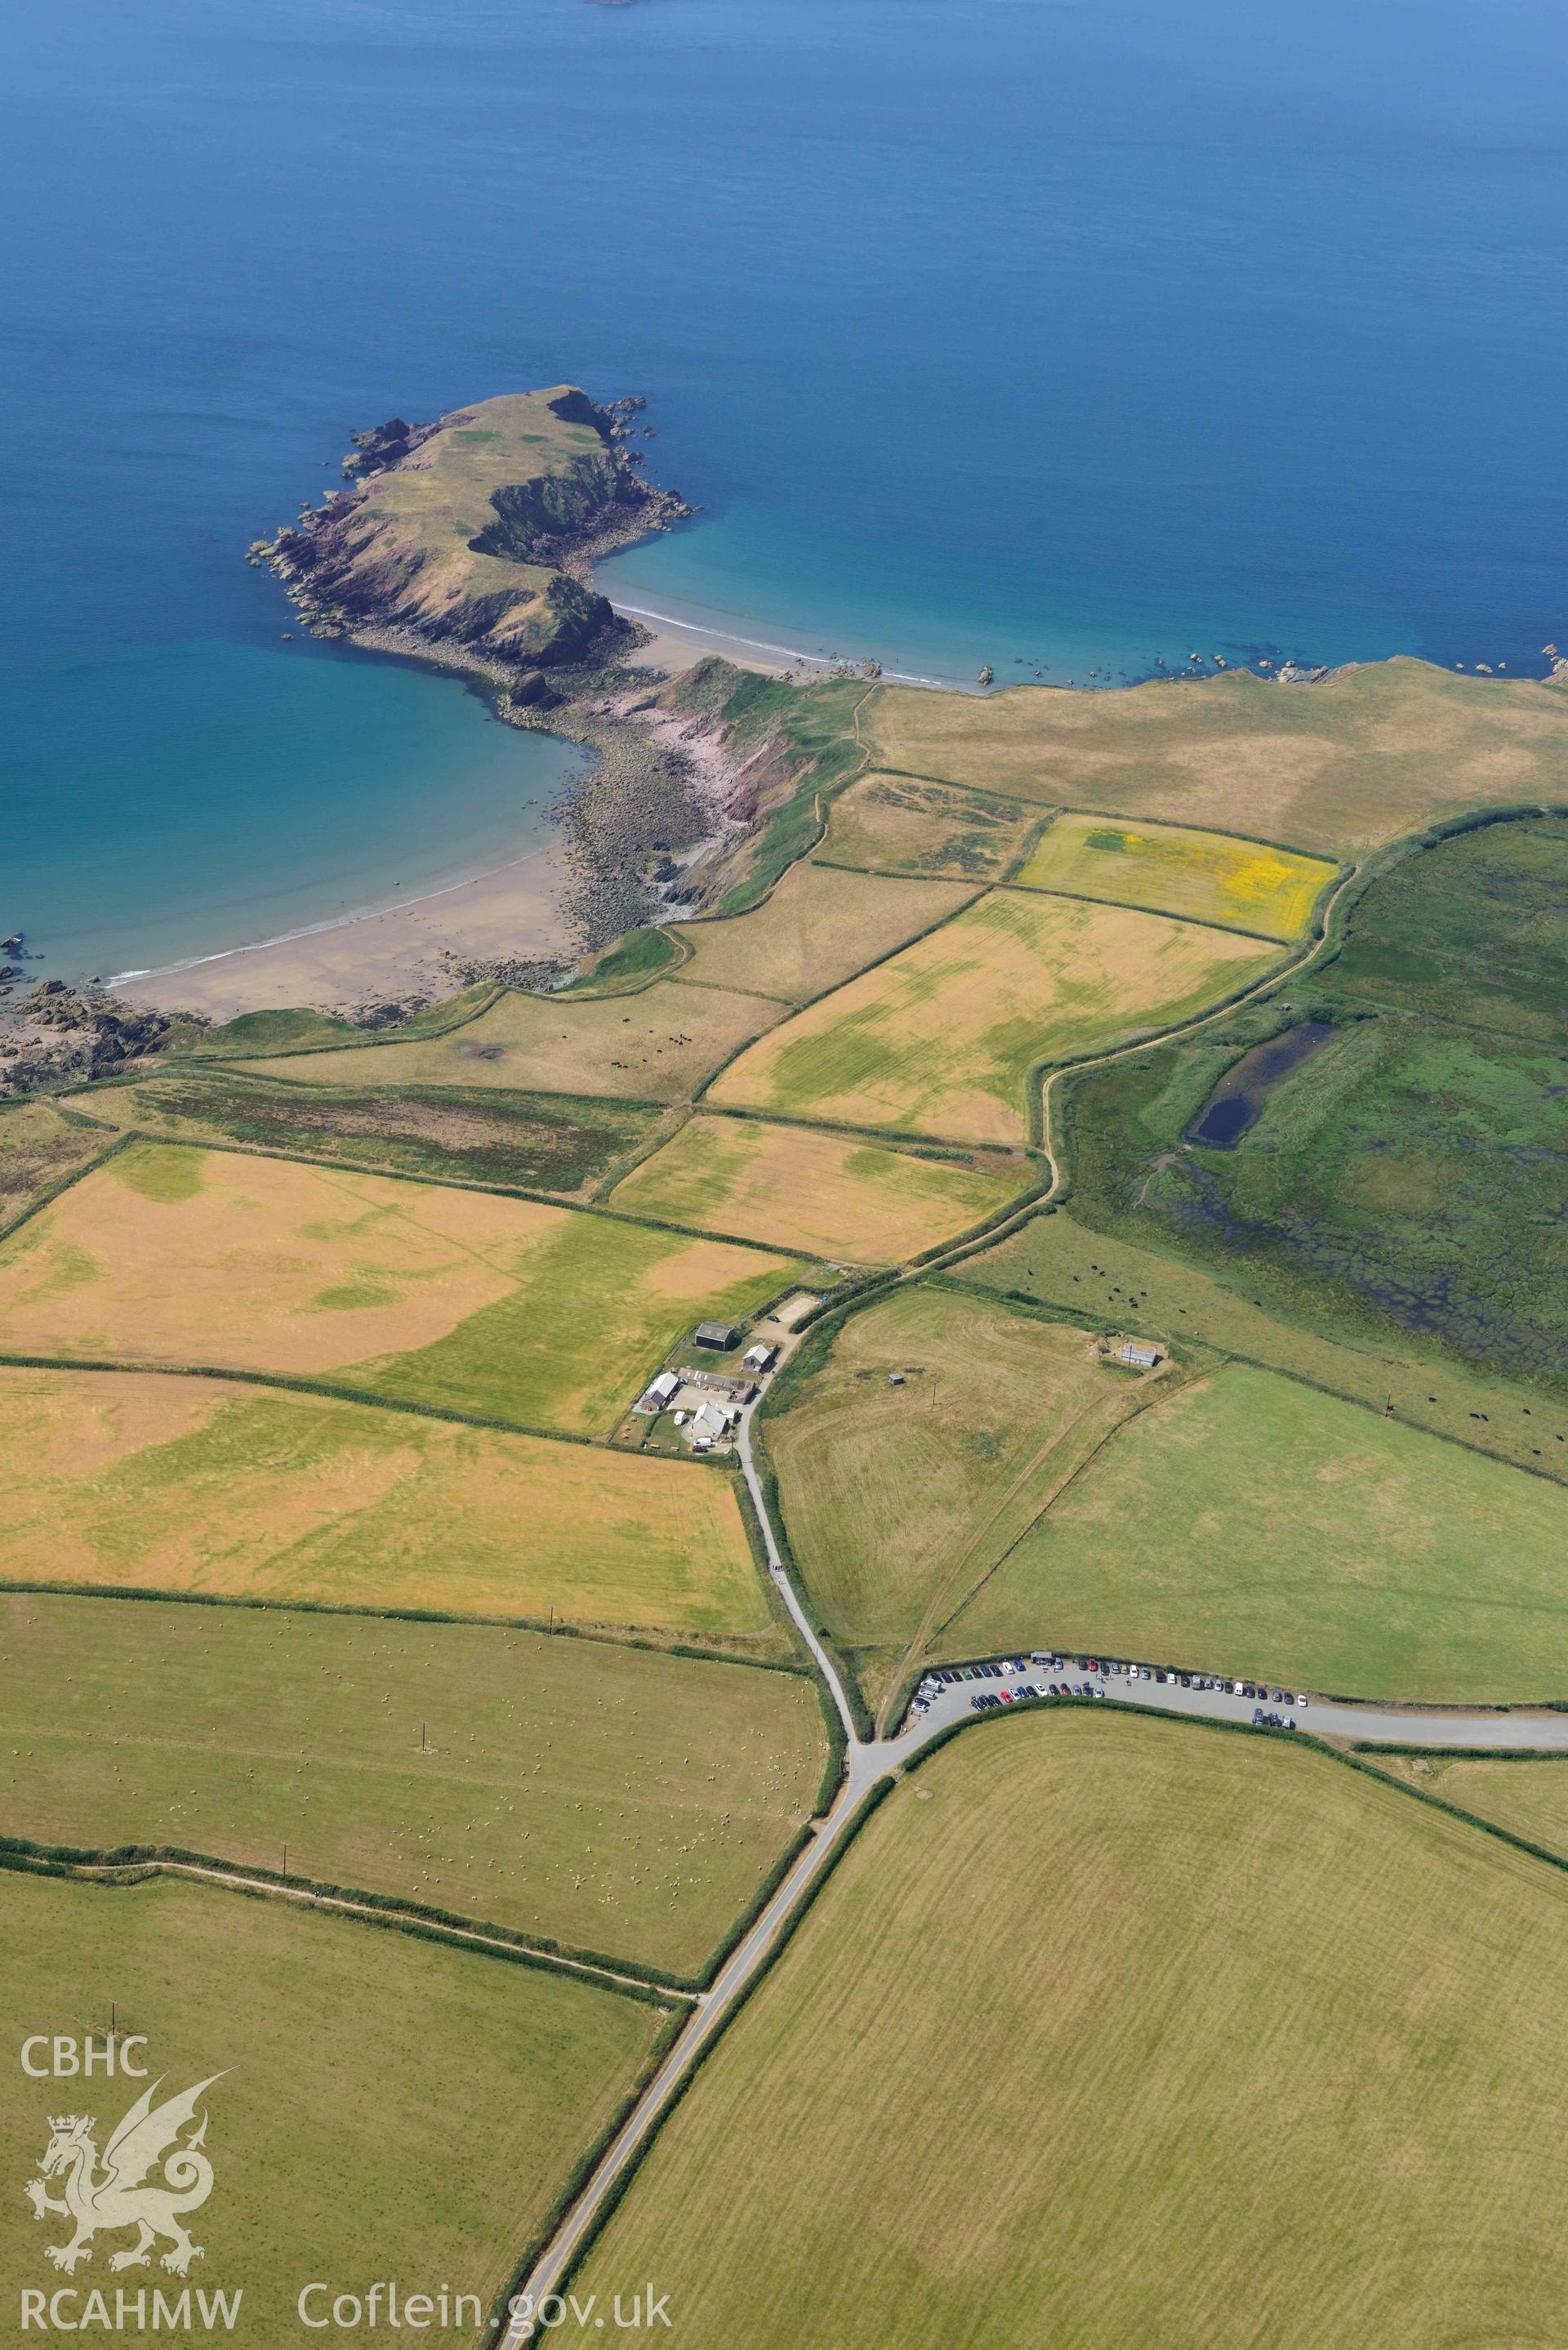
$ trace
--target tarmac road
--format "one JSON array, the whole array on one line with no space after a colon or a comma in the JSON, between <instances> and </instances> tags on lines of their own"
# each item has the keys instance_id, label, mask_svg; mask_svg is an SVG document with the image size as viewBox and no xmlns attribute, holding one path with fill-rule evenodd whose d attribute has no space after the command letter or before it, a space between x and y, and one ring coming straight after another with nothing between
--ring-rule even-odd
<instances>
[{"instance_id":1,"label":"tarmac road","mask_svg":"<svg viewBox=\"0 0 1568 2350\"><path fill-rule=\"evenodd\" d=\"M1325 1699L1298 1690L1276 1703L1264 1696L1264 1710L1294 1719L1298 1733L1377 1743L1414 1744L1475 1750L1530 1748L1568 1750L1568 1714L1540 1708L1502 1709L1417 1708ZM1059 1671L1030 1664L1025 1670L944 1687L910 1733L886 1742L882 1751L894 1758L912 1752L955 1720L973 1718L972 1697L985 1690L1000 1695L1027 1683L1067 1682L1104 1691L1106 1702L1133 1701L1139 1706L1193 1718L1251 1724L1256 1698L1238 1697L1231 1690L1211 1691L1112 1672L1087 1673L1072 1654Z\"/></svg>"},{"instance_id":2,"label":"tarmac road","mask_svg":"<svg viewBox=\"0 0 1568 2350\"><path fill-rule=\"evenodd\" d=\"M754 1404L743 1413L735 1433L741 1461L763 1530L772 1577L834 1699L846 1738L846 1777L834 1804L759 1917L726 1960L632 2113L595 2168L521 2290L527 2300L502 2335L502 2350L516 2350L537 2331L529 2313L559 2288L611 2189L654 2132L680 2084L728 2020L853 1825L877 1781L897 1773L954 1722L978 1721L971 1699L1054 1680L1101 1691L1106 1708L1130 1703L1177 1715L1251 1726L1257 1700L1159 1680L1144 1677L1081 1669L1075 1654L1056 1671L1026 1661L1024 1669L943 1687L921 1716L906 1715L898 1735L871 1742L859 1740L842 1681L784 1566L759 1480L750 1438ZM1266 1711L1294 1718L1298 1733L1361 1742L1481 1749L1568 1749L1568 1715L1537 1708L1512 1710L1407 1708L1325 1699L1296 1690L1288 1700L1262 1700Z\"/></svg>"}]
</instances>

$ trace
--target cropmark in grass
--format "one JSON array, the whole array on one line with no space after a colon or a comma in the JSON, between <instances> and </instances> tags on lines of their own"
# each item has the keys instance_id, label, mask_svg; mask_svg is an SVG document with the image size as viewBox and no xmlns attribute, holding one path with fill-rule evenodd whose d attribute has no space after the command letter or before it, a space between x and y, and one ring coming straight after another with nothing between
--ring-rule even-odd
<instances>
[{"instance_id":1,"label":"cropmark in grass","mask_svg":"<svg viewBox=\"0 0 1568 2350\"><path fill-rule=\"evenodd\" d=\"M1016 1547L945 1636L946 1653L969 1656L1022 1639L1289 1681L1294 1689L1418 1703L1510 1702L1568 1695L1568 1497L1560 1487L1267 1372L1232 1364L1140 1414L1109 1441Z\"/></svg>"},{"instance_id":2,"label":"cropmark in grass","mask_svg":"<svg viewBox=\"0 0 1568 2350\"><path fill-rule=\"evenodd\" d=\"M143 1364L212 1365L337 1380L372 1392L573 1432L608 1434L658 1360L694 1322L710 1315L742 1320L789 1276L787 1259L547 1204L257 1157L139 1141L83 1180L0 1248L0 1351Z\"/></svg>"},{"instance_id":3,"label":"cropmark in grass","mask_svg":"<svg viewBox=\"0 0 1568 2350\"><path fill-rule=\"evenodd\" d=\"M287 1868L299 1877L409 1899L466 1918L682 1975L697 1974L812 1809L824 1761L821 1717L812 1685L802 1677L489 1627L435 1625L229 1607L15 1594L0 1596L0 1834L57 1846L171 1846L247 1867Z\"/></svg>"},{"instance_id":4,"label":"cropmark in grass","mask_svg":"<svg viewBox=\"0 0 1568 2350\"><path fill-rule=\"evenodd\" d=\"M0 1367L0 1506L8 1530L7 1573L28 1581L322 1605L580 1622L725 1643L767 1656L780 1648L730 1478L692 1463L486 1430L339 1399L145 1373L38 1371Z\"/></svg>"},{"instance_id":5,"label":"cropmark in grass","mask_svg":"<svg viewBox=\"0 0 1568 2350\"><path fill-rule=\"evenodd\" d=\"M1130 910L1008 891L993 893L933 932L794 1017L725 1068L711 1090L714 1102L863 1128L893 1129L978 1143L1017 1145L1028 1138L1027 1082L1035 1065L1101 1049L1143 1030L1178 1021L1267 970L1274 951L1256 941Z\"/></svg>"},{"instance_id":6,"label":"cropmark in grass","mask_svg":"<svg viewBox=\"0 0 1568 2350\"><path fill-rule=\"evenodd\" d=\"M1034 1179L1031 1162L1021 1155L975 1154L968 1158L927 1157L826 1132L755 1119L698 1115L625 1179L611 1196L614 1206L664 1221L748 1238L857 1263L887 1264L903 1262L993 1214Z\"/></svg>"},{"instance_id":7,"label":"cropmark in grass","mask_svg":"<svg viewBox=\"0 0 1568 2350\"><path fill-rule=\"evenodd\" d=\"M635 993L554 996L505 993L489 1009L449 1035L421 1041L361 1045L234 1064L243 1072L335 1088L365 1087L399 1092L407 1087L499 1088L657 1101L681 1100L734 1050L779 1017L778 1005L765 997L718 989L695 990L663 978Z\"/></svg>"},{"instance_id":8,"label":"cropmark in grass","mask_svg":"<svg viewBox=\"0 0 1568 2350\"><path fill-rule=\"evenodd\" d=\"M682 923L676 932L692 956L680 975L683 982L754 992L794 1003L812 999L957 910L972 892L961 884L933 879L892 879L802 861L786 870L763 903L739 916Z\"/></svg>"},{"instance_id":9,"label":"cropmark in grass","mask_svg":"<svg viewBox=\"0 0 1568 2350\"><path fill-rule=\"evenodd\" d=\"M1129 824L1120 819L1064 813L1057 816L1017 877L1019 885L1112 900L1294 943L1305 935L1321 894L1335 876L1335 866L1267 844L1176 827Z\"/></svg>"},{"instance_id":10,"label":"cropmark in grass","mask_svg":"<svg viewBox=\"0 0 1568 2350\"><path fill-rule=\"evenodd\" d=\"M825 1361L765 1429L786 1526L799 1568L836 1643L851 1651L867 1693L881 1698L902 1652L957 1610L1075 1466L1140 1399L1144 1384L1103 1363L1087 1334L939 1287L907 1286L842 1324Z\"/></svg>"},{"instance_id":11,"label":"cropmark in grass","mask_svg":"<svg viewBox=\"0 0 1568 2350\"><path fill-rule=\"evenodd\" d=\"M818 858L846 866L966 878L978 882L1000 879L1039 816L1036 811L990 795L874 772L854 782L834 801Z\"/></svg>"}]
</instances>

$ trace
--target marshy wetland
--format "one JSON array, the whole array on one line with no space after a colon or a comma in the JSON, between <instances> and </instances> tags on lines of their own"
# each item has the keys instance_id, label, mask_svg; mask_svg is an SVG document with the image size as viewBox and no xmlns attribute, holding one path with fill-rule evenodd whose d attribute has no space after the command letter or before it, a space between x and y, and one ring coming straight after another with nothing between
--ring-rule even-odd
<instances>
[{"instance_id":1,"label":"marshy wetland","mask_svg":"<svg viewBox=\"0 0 1568 2350\"><path fill-rule=\"evenodd\" d=\"M1568 1043L1561 1019L1568 974L1568 895L1559 879L1568 849L1568 819L1542 815L1480 824L1413 848L1371 881L1348 915L1342 949L1305 981L1212 1028L1086 1076L1074 1093L1075 1208L1080 1218L1216 1266L1240 1267L1260 1301L1333 1328L1392 1328L1508 1376L1560 1383L1568 1286L1568 1233L1561 1205L1568 1162Z\"/></svg>"}]
</instances>

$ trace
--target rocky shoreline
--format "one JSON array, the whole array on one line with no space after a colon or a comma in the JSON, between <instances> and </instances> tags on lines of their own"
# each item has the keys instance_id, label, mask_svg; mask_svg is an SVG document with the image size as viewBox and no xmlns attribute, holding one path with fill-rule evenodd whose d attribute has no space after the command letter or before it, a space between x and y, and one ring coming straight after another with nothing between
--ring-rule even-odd
<instances>
[{"instance_id":1,"label":"rocky shoreline","mask_svg":"<svg viewBox=\"0 0 1568 2350\"><path fill-rule=\"evenodd\" d=\"M44 981L0 1012L0 1099L53 1089L119 1072L156 1051L170 1033L171 1021L158 1010L133 1005L94 983L73 989L56 978Z\"/></svg>"},{"instance_id":2,"label":"rocky shoreline","mask_svg":"<svg viewBox=\"0 0 1568 2350\"><path fill-rule=\"evenodd\" d=\"M375 1028L478 979L548 989L630 928L701 910L704 874L715 871L754 813L762 754L734 749L710 717L683 705L664 668L637 665L649 637L592 587L591 567L607 554L689 516L695 509L644 479L635 438L654 438L637 397L598 406L570 386L480 403L423 426L395 420L358 437L343 465L348 485L248 553L279 577L304 629L369 654L439 670L482 693L503 723L576 740L592 755L556 801L552 847L452 893L338 925L328 941L239 950L216 961L255 974L254 995L216 978L213 965L137 983L122 994L49 982L0 1008L0 1097L81 1081L155 1053L175 1022L230 1017L235 1008L298 1002Z\"/></svg>"},{"instance_id":3,"label":"rocky shoreline","mask_svg":"<svg viewBox=\"0 0 1568 2350\"><path fill-rule=\"evenodd\" d=\"M591 584L592 566L608 554L690 517L698 510L643 476L633 420L647 405L638 395L600 406L573 385L547 392L503 396L415 426L398 418L357 436L342 467L348 484L248 551L248 560L275 571L306 629L484 679L504 717L556 704L555 670L611 660L645 639Z\"/></svg>"},{"instance_id":4,"label":"rocky shoreline","mask_svg":"<svg viewBox=\"0 0 1568 2350\"><path fill-rule=\"evenodd\" d=\"M633 395L598 406L574 386L527 397L595 441L548 474L486 488L493 521L469 543L486 568L465 597L421 595L434 557L399 544L396 522L373 513L377 484L431 472L429 446L441 434L453 446L489 429L485 419L504 403L485 401L424 426L396 420L358 437L343 465L351 484L248 554L275 571L310 634L457 675L482 693L503 722L576 740L595 755L554 806L567 875L560 901L580 958L668 907L691 863L730 828L727 771L709 744L694 754L633 663L649 632L619 615L591 584L592 567L610 553L690 517L698 509L642 476L645 400ZM526 954L499 962L452 952L453 975L539 984L564 974L572 964ZM494 577L498 561L517 567L510 602ZM524 599L532 600L534 626L517 624Z\"/></svg>"}]
</instances>

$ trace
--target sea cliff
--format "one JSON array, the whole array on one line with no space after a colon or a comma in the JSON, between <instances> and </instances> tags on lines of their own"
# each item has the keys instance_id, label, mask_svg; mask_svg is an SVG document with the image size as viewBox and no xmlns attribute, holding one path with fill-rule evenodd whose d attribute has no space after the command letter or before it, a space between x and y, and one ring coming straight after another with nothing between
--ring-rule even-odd
<instances>
[{"instance_id":1,"label":"sea cliff","mask_svg":"<svg viewBox=\"0 0 1568 2350\"><path fill-rule=\"evenodd\" d=\"M597 406L578 387L560 386L524 394L500 395L415 426L399 418L358 436L343 466L348 484L250 552L280 576L312 631L417 655L487 677L503 704L524 708L554 699L545 671L613 657L639 639L586 576L597 558L691 513L678 497L644 481L628 419L640 400Z\"/></svg>"}]
</instances>

